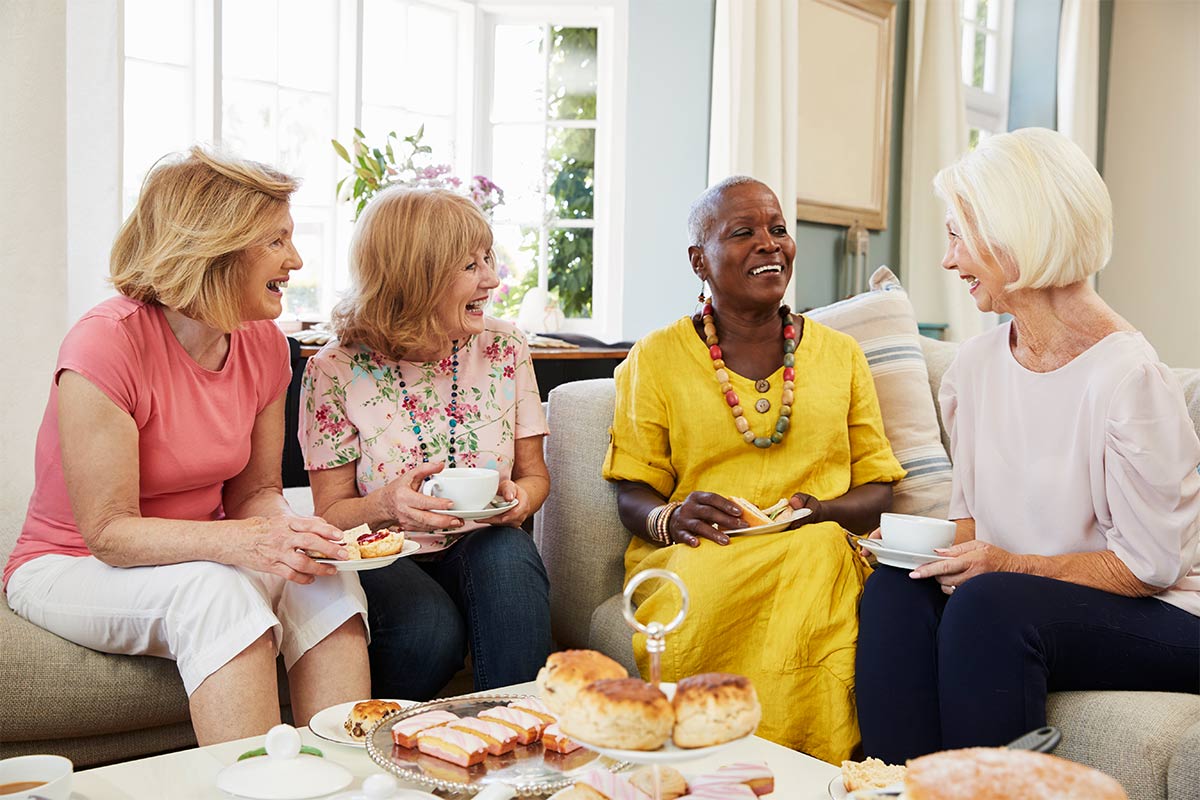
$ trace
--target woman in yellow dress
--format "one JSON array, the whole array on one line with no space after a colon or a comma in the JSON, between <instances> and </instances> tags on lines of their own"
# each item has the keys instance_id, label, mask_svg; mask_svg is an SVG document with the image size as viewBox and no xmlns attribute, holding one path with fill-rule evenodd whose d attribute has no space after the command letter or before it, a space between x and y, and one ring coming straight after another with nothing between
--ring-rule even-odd
<instances>
[{"instance_id":1,"label":"woman in yellow dress","mask_svg":"<svg viewBox=\"0 0 1200 800\"><path fill-rule=\"evenodd\" d=\"M781 302L792 273L795 246L773 191L751 178L735 176L709 189L695 202L689 215L690 259L694 273L712 289L702 315L686 317L641 339L616 373L616 410L603 477L618 483L621 522L635 535L626 553L626 579L649 568L667 568L680 575L692 596L689 617L668 641L662 662L662 680L671 681L702 672L726 670L752 679L764 708L760 736L834 763L848 756L859 742L853 691L858 601L868 570L845 540L845 531L870 532L892 502L892 484L905 475L885 436L874 386L862 351L853 338L791 312ZM738 537L735 530L748 527L733 495L766 507L785 497L793 508L811 511L786 532ZM637 598L640 621L667 620L678 611L678 593L668 585L651 582ZM644 638L635 638L635 652L643 674L649 672Z\"/></svg>"}]
</instances>

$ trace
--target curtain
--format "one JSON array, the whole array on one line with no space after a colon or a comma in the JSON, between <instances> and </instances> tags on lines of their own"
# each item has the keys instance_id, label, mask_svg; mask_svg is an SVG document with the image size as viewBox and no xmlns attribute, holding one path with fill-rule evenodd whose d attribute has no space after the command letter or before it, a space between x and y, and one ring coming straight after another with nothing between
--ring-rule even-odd
<instances>
[{"instance_id":1,"label":"curtain","mask_svg":"<svg viewBox=\"0 0 1200 800\"><path fill-rule=\"evenodd\" d=\"M1057 129L1081 147L1095 165L1097 155L1099 63L1099 0L1063 0L1059 33L1057 84Z\"/></svg>"},{"instance_id":2,"label":"curtain","mask_svg":"<svg viewBox=\"0 0 1200 800\"><path fill-rule=\"evenodd\" d=\"M984 330L983 318L957 275L940 267L946 247L945 206L932 189L932 180L938 171L961 156L967 149L968 139L963 86L960 75L961 29L959 0L911 0L902 148L901 215L901 277L911 297L919 321L948 324L946 338L959 342Z\"/></svg>"},{"instance_id":3,"label":"curtain","mask_svg":"<svg viewBox=\"0 0 1200 800\"><path fill-rule=\"evenodd\" d=\"M799 59L795 45L799 32L798 12L796 0L717 0L715 12L708 183L712 184L737 173L751 175L769 186L778 195L790 231L794 234L797 191L797 160L796 145L800 124L798 102Z\"/></svg>"}]
</instances>

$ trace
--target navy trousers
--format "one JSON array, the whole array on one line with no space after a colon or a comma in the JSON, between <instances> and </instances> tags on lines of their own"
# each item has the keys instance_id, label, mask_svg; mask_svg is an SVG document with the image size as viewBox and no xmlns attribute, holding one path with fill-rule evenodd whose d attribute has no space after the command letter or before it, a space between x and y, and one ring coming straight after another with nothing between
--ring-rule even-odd
<instances>
[{"instance_id":1,"label":"navy trousers","mask_svg":"<svg viewBox=\"0 0 1200 800\"><path fill-rule=\"evenodd\" d=\"M424 700L433 698L462 666L469 647L476 691L533 680L552 648L548 576L530 535L517 528L491 527L473 531L433 559L402 558L385 568L358 573L368 601L368 616L371 638L369 649L373 697Z\"/></svg>"},{"instance_id":2,"label":"navy trousers","mask_svg":"<svg viewBox=\"0 0 1200 800\"><path fill-rule=\"evenodd\" d=\"M968 580L947 597L933 579L912 580L907 571L881 565L866 583L860 607L861 622L856 665L856 693L865 754L894 763L939 750L971 746L999 746L1045 724L1047 693L1062 690L1143 690L1200 693L1200 618L1155 598L1130 598L1057 580L1016 573L989 573Z\"/></svg>"}]
</instances>

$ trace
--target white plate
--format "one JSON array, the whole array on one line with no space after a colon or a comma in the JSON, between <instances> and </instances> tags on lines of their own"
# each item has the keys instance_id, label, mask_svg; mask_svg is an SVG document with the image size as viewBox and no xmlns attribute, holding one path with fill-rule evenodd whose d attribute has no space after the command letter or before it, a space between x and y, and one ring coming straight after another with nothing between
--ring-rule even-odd
<instances>
[{"instance_id":1,"label":"white plate","mask_svg":"<svg viewBox=\"0 0 1200 800\"><path fill-rule=\"evenodd\" d=\"M365 741L354 740L345 729L343 725L351 710L359 701L351 701L329 707L315 714L309 721L309 728L313 734L328 741L360 748L365 748ZM400 700L388 700L398 704L403 708L413 705L414 701Z\"/></svg>"},{"instance_id":2,"label":"white plate","mask_svg":"<svg viewBox=\"0 0 1200 800\"><path fill-rule=\"evenodd\" d=\"M947 560L951 557L928 554L920 554L886 548L879 539L856 539L858 544L875 554L879 562L886 565L904 569L915 569L925 564L937 561Z\"/></svg>"},{"instance_id":3,"label":"white plate","mask_svg":"<svg viewBox=\"0 0 1200 800\"><path fill-rule=\"evenodd\" d=\"M585 741L576 736L568 734L573 739L591 750L616 760L639 764L665 764L698 760L720 752L732 744L753 735L752 732L739 738L713 746L698 748L680 748L669 738L663 746L653 751L619 749L599 746ZM663 682L658 685L669 701L673 698L675 691L675 683Z\"/></svg>"},{"instance_id":4,"label":"white plate","mask_svg":"<svg viewBox=\"0 0 1200 800\"><path fill-rule=\"evenodd\" d=\"M807 507L803 509L795 510L792 516L785 520L762 525L739 529L733 529L721 531L730 536L737 536L763 534L779 532L785 530L794 522L810 515L813 511Z\"/></svg>"},{"instance_id":5,"label":"white plate","mask_svg":"<svg viewBox=\"0 0 1200 800\"><path fill-rule=\"evenodd\" d=\"M468 511L462 510L452 510L430 509L431 512L458 518L467 521L472 521L497 516L515 507L518 502L517 498L507 502L497 495L485 509Z\"/></svg>"},{"instance_id":6,"label":"white plate","mask_svg":"<svg viewBox=\"0 0 1200 800\"><path fill-rule=\"evenodd\" d=\"M313 559L319 563L331 564L339 571L355 572L376 569L388 566L399 558L410 556L420 550L420 543L406 539L400 552L389 556L352 560L341 560L322 558Z\"/></svg>"},{"instance_id":7,"label":"white plate","mask_svg":"<svg viewBox=\"0 0 1200 800\"><path fill-rule=\"evenodd\" d=\"M849 796L849 792L845 788L842 776L839 774L830 781L828 788L828 794L831 800L844 800Z\"/></svg>"}]
</instances>

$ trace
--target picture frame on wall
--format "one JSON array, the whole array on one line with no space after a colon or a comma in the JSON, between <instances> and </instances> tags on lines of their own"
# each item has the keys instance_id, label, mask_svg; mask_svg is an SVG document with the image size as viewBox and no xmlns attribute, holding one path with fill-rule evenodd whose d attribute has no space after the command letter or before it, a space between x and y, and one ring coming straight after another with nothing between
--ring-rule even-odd
<instances>
[{"instance_id":1,"label":"picture frame on wall","mask_svg":"<svg viewBox=\"0 0 1200 800\"><path fill-rule=\"evenodd\" d=\"M800 35L797 45L800 59L799 102L801 121L798 146L796 215L798 220L847 226L857 223L871 230L886 229L892 121L893 69L896 26L895 0L799 0Z\"/></svg>"}]
</instances>

